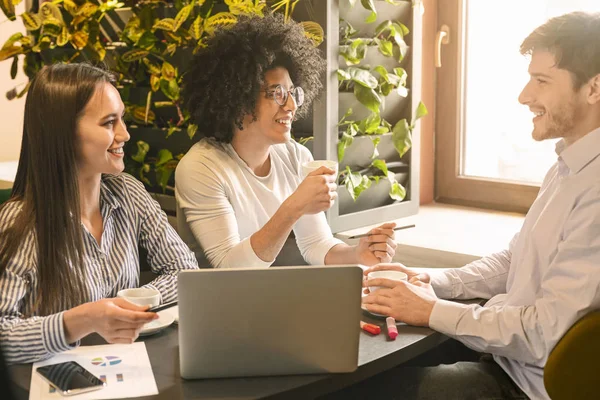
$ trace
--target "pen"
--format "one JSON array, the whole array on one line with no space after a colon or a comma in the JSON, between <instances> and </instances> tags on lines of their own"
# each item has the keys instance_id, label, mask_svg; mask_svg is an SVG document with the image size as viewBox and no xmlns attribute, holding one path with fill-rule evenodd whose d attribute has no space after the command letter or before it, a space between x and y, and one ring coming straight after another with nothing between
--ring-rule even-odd
<instances>
[{"instance_id":1,"label":"pen","mask_svg":"<svg viewBox=\"0 0 600 400\"><path fill-rule=\"evenodd\" d=\"M398 333L395 319L392 317L387 317L386 319L386 323L388 334L388 336L391 340L395 340L398 335Z\"/></svg>"},{"instance_id":2,"label":"pen","mask_svg":"<svg viewBox=\"0 0 600 400\"><path fill-rule=\"evenodd\" d=\"M381 329L379 326L361 321L360 322L360 327L365 331L374 335L378 335L381 331Z\"/></svg>"},{"instance_id":3,"label":"pen","mask_svg":"<svg viewBox=\"0 0 600 400\"><path fill-rule=\"evenodd\" d=\"M156 306L151 308L146 311L148 312L156 312L164 310L172 307L177 305L178 304L177 301L172 301L174 302L171 302Z\"/></svg>"},{"instance_id":4,"label":"pen","mask_svg":"<svg viewBox=\"0 0 600 400\"><path fill-rule=\"evenodd\" d=\"M394 228L393 230L396 231L411 228L415 227L415 224L411 224L411 225L402 226ZM371 235L368 233L363 233L365 234L361 234L348 237L348 239L353 239L365 237Z\"/></svg>"}]
</instances>

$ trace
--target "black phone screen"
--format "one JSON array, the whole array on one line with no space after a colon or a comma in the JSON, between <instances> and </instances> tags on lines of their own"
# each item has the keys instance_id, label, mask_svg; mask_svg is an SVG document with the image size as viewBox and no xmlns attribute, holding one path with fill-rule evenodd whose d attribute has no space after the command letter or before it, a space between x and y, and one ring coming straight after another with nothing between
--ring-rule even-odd
<instances>
[{"instance_id":1,"label":"black phone screen","mask_svg":"<svg viewBox=\"0 0 600 400\"><path fill-rule=\"evenodd\" d=\"M104 382L85 369L85 368L76 362L72 361L44 366L37 368L37 371L62 392L67 392L101 386L104 386Z\"/></svg>"}]
</instances>

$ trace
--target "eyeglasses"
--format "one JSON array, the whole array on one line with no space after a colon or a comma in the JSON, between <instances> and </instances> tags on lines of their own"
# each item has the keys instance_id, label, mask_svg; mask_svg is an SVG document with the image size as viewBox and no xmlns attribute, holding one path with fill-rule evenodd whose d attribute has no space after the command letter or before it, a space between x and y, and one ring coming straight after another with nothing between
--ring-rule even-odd
<instances>
[{"instance_id":1,"label":"eyeglasses","mask_svg":"<svg viewBox=\"0 0 600 400\"><path fill-rule=\"evenodd\" d=\"M290 92L295 102L298 107L302 105L304 101L304 92L302 88L297 86L290 90L284 89L282 85L278 85L271 89L263 90L261 91L266 93L268 98L274 99L277 104L283 107L287 102Z\"/></svg>"}]
</instances>

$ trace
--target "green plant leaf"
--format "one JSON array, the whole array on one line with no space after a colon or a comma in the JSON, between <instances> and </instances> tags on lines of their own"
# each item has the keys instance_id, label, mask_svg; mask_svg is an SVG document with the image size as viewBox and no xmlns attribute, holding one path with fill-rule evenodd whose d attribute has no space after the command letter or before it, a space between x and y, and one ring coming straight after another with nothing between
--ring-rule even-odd
<instances>
[{"instance_id":1,"label":"green plant leaf","mask_svg":"<svg viewBox=\"0 0 600 400\"><path fill-rule=\"evenodd\" d=\"M23 34L19 32L10 36L8 40L6 41L2 47L2 49L5 49L12 46L15 43L23 38Z\"/></svg>"},{"instance_id":2,"label":"green plant leaf","mask_svg":"<svg viewBox=\"0 0 600 400\"><path fill-rule=\"evenodd\" d=\"M149 73L153 75L161 75L161 67L158 65L154 63L147 58L144 58L143 61L146 66Z\"/></svg>"},{"instance_id":3,"label":"green plant leaf","mask_svg":"<svg viewBox=\"0 0 600 400\"><path fill-rule=\"evenodd\" d=\"M391 186L389 194L391 198L397 201L402 201L405 199L406 195L406 190L401 184L397 182L393 182Z\"/></svg>"},{"instance_id":4,"label":"green plant leaf","mask_svg":"<svg viewBox=\"0 0 600 400\"><path fill-rule=\"evenodd\" d=\"M176 78L177 74L175 67L171 64L165 61L162 65L161 72L162 78L166 80L172 80Z\"/></svg>"},{"instance_id":5,"label":"green plant leaf","mask_svg":"<svg viewBox=\"0 0 600 400\"><path fill-rule=\"evenodd\" d=\"M406 119L402 119L393 127L392 132L392 142L400 157L403 157L405 153L409 150L412 145L411 131Z\"/></svg>"},{"instance_id":6,"label":"green plant leaf","mask_svg":"<svg viewBox=\"0 0 600 400\"><path fill-rule=\"evenodd\" d=\"M340 162L343 160L346 148L352 145L354 138L350 135L344 132L342 136L338 142L337 147L338 162Z\"/></svg>"},{"instance_id":7,"label":"green plant leaf","mask_svg":"<svg viewBox=\"0 0 600 400\"><path fill-rule=\"evenodd\" d=\"M133 106L131 112L131 116L138 122L142 124L152 124L155 119L155 113L151 110L141 106Z\"/></svg>"},{"instance_id":8,"label":"green plant leaf","mask_svg":"<svg viewBox=\"0 0 600 400\"><path fill-rule=\"evenodd\" d=\"M160 88L160 77L156 75L151 75L150 80L151 90L154 92L158 91Z\"/></svg>"},{"instance_id":9,"label":"green plant leaf","mask_svg":"<svg viewBox=\"0 0 600 400\"><path fill-rule=\"evenodd\" d=\"M36 14L35 14L28 12L24 12L21 16L23 23L25 27L28 31L35 31L39 29L40 29L42 22L41 17L40 17ZM11 0L6 0L9 1Z\"/></svg>"},{"instance_id":10,"label":"green plant leaf","mask_svg":"<svg viewBox=\"0 0 600 400\"><path fill-rule=\"evenodd\" d=\"M171 126L167 131L167 133L166 138L170 137L173 133L181 131L183 129L176 127L178 126Z\"/></svg>"},{"instance_id":11,"label":"green plant leaf","mask_svg":"<svg viewBox=\"0 0 600 400\"><path fill-rule=\"evenodd\" d=\"M160 84L161 91L170 99L174 101L178 100L179 98L180 89L177 83L173 78L173 80L169 80L161 79Z\"/></svg>"},{"instance_id":12,"label":"green plant leaf","mask_svg":"<svg viewBox=\"0 0 600 400\"><path fill-rule=\"evenodd\" d=\"M173 31L175 26L175 22L174 19L170 18L165 18L158 21L153 25L152 30L153 31L157 30L157 29L169 31Z\"/></svg>"},{"instance_id":13,"label":"green plant leaf","mask_svg":"<svg viewBox=\"0 0 600 400\"><path fill-rule=\"evenodd\" d=\"M164 194L166 190L168 182L174 171L174 168L169 168L165 166L166 167L161 167L156 169L156 174L157 182L162 189Z\"/></svg>"},{"instance_id":14,"label":"green plant leaf","mask_svg":"<svg viewBox=\"0 0 600 400\"><path fill-rule=\"evenodd\" d=\"M237 19L235 15L231 13L227 12L221 12L212 16L205 20L205 24L204 29L211 35L213 34L215 29L219 27L225 27L230 26L236 23Z\"/></svg>"},{"instance_id":15,"label":"green plant leaf","mask_svg":"<svg viewBox=\"0 0 600 400\"><path fill-rule=\"evenodd\" d=\"M89 18L97 12L99 7L97 5L90 2L86 2L81 5L77 12L77 16L78 15L85 17L86 19Z\"/></svg>"},{"instance_id":16,"label":"green plant leaf","mask_svg":"<svg viewBox=\"0 0 600 400\"><path fill-rule=\"evenodd\" d=\"M61 32L56 39L56 40L57 45L61 47L65 45L69 42L70 36L69 32L66 26L63 26Z\"/></svg>"},{"instance_id":17,"label":"green plant leaf","mask_svg":"<svg viewBox=\"0 0 600 400\"><path fill-rule=\"evenodd\" d=\"M418 105L413 118L410 125L414 125L415 122L428 114L428 111L425 105L420 101Z\"/></svg>"},{"instance_id":18,"label":"green plant leaf","mask_svg":"<svg viewBox=\"0 0 600 400\"><path fill-rule=\"evenodd\" d=\"M74 47L80 50L84 48L87 44L89 39L89 35L87 32L81 31L77 31L72 34L70 40Z\"/></svg>"},{"instance_id":19,"label":"green plant leaf","mask_svg":"<svg viewBox=\"0 0 600 400\"><path fill-rule=\"evenodd\" d=\"M145 31L139 38L135 44L136 47L144 50L148 50L149 51L153 49L157 40L156 36L151 32L149 31Z\"/></svg>"},{"instance_id":20,"label":"green plant leaf","mask_svg":"<svg viewBox=\"0 0 600 400\"><path fill-rule=\"evenodd\" d=\"M388 169L385 161L380 159L376 159L375 161L374 159L371 165L381 171L382 171L385 176L387 176L388 172Z\"/></svg>"},{"instance_id":21,"label":"green plant leaf","mask_svg":"<svg viewBox=\"0 0 600 400\"><path fill-rule=\"evenodd\" d=\"M15 6L12 0L0 0L0 7L7 18L11 21L17 20L16 19L15 10Z\"/></svg>"},{"instance_id":22,"label":"green plant leaf","mask_svg":"<svg viewBox=\"0 0 600 400\"><path fill-rule=\"evenodd\" d=\"M47 35L55 37L59 35L62 30L62 26L61 21L55 18L50 16L43 20L42 25L42 35Z\"/></svg>"},{"instance_id":23,"label":"green plant leaf","mask_svg":"<svg viewBox=\"0 0 600 400\"><path fill-rule=\"evenodd\" d=\"M155 164L158 168L159 167L165 164L169 161L173 159L173 156L171 151L167 149L160 149L157 155L157 160Z\"/></svg>"},{"instance_id":24,"label":"green plant leaf","mask_svg":"<svg viewBox=\"0 0 600 400\"><path fill-rule=\"evenodd\" d=\"M345 59L347 65L354 65L358 64L366 57L368 46L367 42L361 38L350 41L350 44L340 46L340 50L339 54Z\"/></svg>"},{"instance_id":25,"label":"green plant leaf","mask_svg":"<svg viewBox=\"0 0 600 400\"><path fill-rule=\"evenodd\" d=\"M346 71L342 69L338 69L337 72L338 79L339 81L350 80L351 78L350 74Z\"/></svg>"},{"instance_id":26,"label":"green plant leaf","mask_svg":"<svg viewBox=\"0 0 600 400\"><path fill-rule=\"evenodd\" d=\"M344 184L354 202L364 190L368 189L371 185L371 181L366 175L364 176L357 172L352 172L350 168L351 167L347 167L345 173Z\"/></svg>"},{"instance_id":27,"label":"green plant leaf","mask_svg":"<svg viewBox=\"0 0 600 400\"><path fill-rule=\"evenodd\" d=\"M185 6L180 10L175 18L174 23L173 32L177 31L189 17L193 9L194 5L192 4L187 4L189 5Z\"/></svg>"},{"instance_id":28,"label":"green plant leaf","mask_svg":"<svg viewBox=\"0 0 600 400\"><path fill-rule=\"evenodd\" d=\"M380 156L379 155L378 147L377 147L381 140L381 138L380 136L376 136L371 138L373 146L373 152L371 158L374 159Z\"/></svg>"},{"instance_id":29,"label":"green plant leaf","mask_svg":"<svg viewBox=\"0 0 600 400\"><path fill-rule=\"evenodd\" d=\"M196 133L197 132L198 126L194 124L189 124L187 130L188 137L192 140Z\"/></svg>"},{"instance_id":30,"label":"green plant leaf","mask_svg":"<svg viewBox=\"0 0 600 400\"><path fill-rule=\"evenodd\" d=\"M381 103L381 99L374 89L368 88L361 85L354 85L354 94L361 104L365 106L374 113L379 113L379 107Z\"/></svg>"},{"instance_id":31,"label":"green plant leaf","mask_svg":"<svg viewBox=\"0 0 600 400\"><path fill-rule=\"evenodd\" d=\"M192 24L189 30L190 33L193 38L199 41L201 37L203 32L203 22L202 18L199 14Z\"/></svg>"},{"instance_id":32,"label":"green plant leaf","mask_svg":"<svg viewBox=\"0 0 600 400\"><path fill-rule=\"evenodd\" d=\"M148 55L150 53L146 50L144 50L135 49L127 52L122 55L121 60L127 63L135 61L142 59Z\"/></svg>"},{"instance_id":33,"label":"green plant leaf","mask_svg":"<svg viewBox=\"0 0 600 400\"><path fill-rule=\"evenodd\" d=\"M378 83L376 78L371 74L371 72L365 69L354 67L349 67L345 70L350 76L353 81L365 87L373 89L377 88Z\"/></svg>"},{"instance_id":34,"label":"green plant leaf","mask_svg":"<svg viewBox=\"0 0 600 400\"><path fill-rule=\"evenodd\" d=\"M77 4L74 1L70 0L63 0L63 9L64 9L70 14L73 16L75 16L78 10Z\"/></svg>"},{"instance_id":35,"label":"green plant leaf","mask_svg":"<svg viewBox=\"0 0 600 400\"><path fill-rule=\"evenodd\" d=\"M373 0L361 0L361 3L364 8L372 12L370 14L365 20L366 23L371 23L376 21L377 17L377 13Z\"/></svg>"},{"instance_id":36,"label":"green plant leaf","mask_svg":"<svg viewBox=\"0 0 600 400\"><path fill-rule=\"evenodd\" d=\"M136 142L137 148L137 153L130 158L137 162L143 164L145 160L145 158L150 148L150 147L147 142L141 141Z\"/></svg>"},{"instance_id":37,"label":"green plant leaf","mask_svg":"<svg viewBox=\"0 0 600 400\"><path fill-rule=\"evenodd\" d=\"M15 56L12 63L10 73L11 79L15 80L18 70L18 56Z\"/></svg>"},{"instance_id":38,"label":"green plant leaf","mask_svg":"<svg viewBox=\"0 0 600 400\"><path fill-rule=\"evenodd\" d=\"M388 57L392 57L393 55L393 45L391 41L384 39L379 39L375 42L377 42L379 51L385 56Z\"/></svg>"},{"instance_id":39,"label":"green plant leaf","mask_svg":"<svg viewBox=\"0 0 600 400\"><path fill-rule=\"evenodd\" d=\"M358 131L368 134L374 133L379 126L381 122L381 118L379 113L373 112L366 118L358 122Z\"/></svg>"},{"instance_id":40,"label":"green plant leaf","mask_svg":"<svg viewBox=\"0 0 600 400\"><path fill-rule=\"evenodd\" d=\"M323 29L317 22L311 21L301 21L300 24L303 27L305 36L310 39L315 47L319 46L323 42L324 38L324 33Z\"/></svg>"},{"instance_id":41,"label":"green plant leaf","mask_svg":"<svg viewBox=\"0 0 600 400\"><path fill-rule=\"evenodd\" d=\"M3 61L16 55L21 54L22 54L23 50L21 46L9 46L11 47L1 49L0 52L0 61Z\"/></svg>"}]
</instances>

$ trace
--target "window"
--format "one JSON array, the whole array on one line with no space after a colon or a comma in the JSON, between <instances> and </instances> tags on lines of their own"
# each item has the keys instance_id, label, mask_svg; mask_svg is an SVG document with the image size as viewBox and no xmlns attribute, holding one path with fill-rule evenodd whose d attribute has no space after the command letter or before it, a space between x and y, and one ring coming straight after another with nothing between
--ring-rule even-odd
<instances>
[{"instance_id":1,"label":"window","mask_svg":"<svg viewBox=\"0 0 600 400\"><path fill-rule=\"evenodd\" d=\"M442 45L441 53L442 67L438 69L436 114L436 195L439 201L518 211L526 211L535 198L541 182L548 169L556 160L554 149L555 141L536 142L531 138L532 124L532 113L516 99L529 78L527 71L529 60L519 53L520 44L528 34L551 17L578 10L587 11L600 11L600 3L596 0L505 0L501 2L474 0L439 0L438 22L449 27L450 44Z\"/></svg>"}]
</instances>

